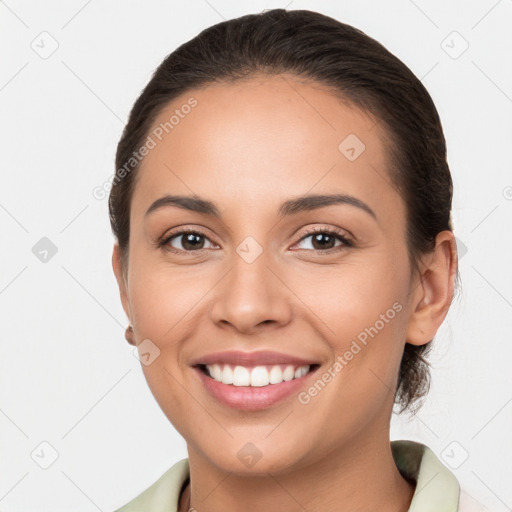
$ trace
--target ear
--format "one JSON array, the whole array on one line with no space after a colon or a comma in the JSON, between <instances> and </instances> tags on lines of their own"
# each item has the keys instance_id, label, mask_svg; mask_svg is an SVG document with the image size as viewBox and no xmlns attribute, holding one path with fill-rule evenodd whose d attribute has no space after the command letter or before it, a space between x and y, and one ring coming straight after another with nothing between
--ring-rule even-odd
<instances>
[{"instance_id":1,"label":"ear","mask_svg":"<svg viewBox=\"0 0 512 512\"><path fill-rule=\"evenodd\" d=\"M420 275L417 279L413 292L412 311L407 330L406 341L413 345L424 345L433 339L447 314L452 300L458 263L457 250L454 234L447 230L437 234L435 249L427 258L428 262L422 266Z\"/></svg>"},{"instance_id":2,"label":"ear","mask_svg":"<svg viewBox=\"0 0 512 512\"><path fill-rule=\"evenodd\" d=\"M121 261L121 252L119 247L118 242L115 242L113 249L112 258L112 265L119 289L122 306L128 319L131 324L131 314L127 289L126 276L123 269Z\"/></svg>"}]
</instances>

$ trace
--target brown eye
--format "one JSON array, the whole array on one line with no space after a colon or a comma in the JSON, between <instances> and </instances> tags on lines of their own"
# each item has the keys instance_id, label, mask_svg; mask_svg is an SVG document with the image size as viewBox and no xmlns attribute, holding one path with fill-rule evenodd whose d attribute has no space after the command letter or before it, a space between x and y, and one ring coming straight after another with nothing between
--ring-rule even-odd
<instances>
[{"instance_id":1,"label":"brown eye","mask_svg":"<svg viewBox=\"0 0 512 512\"><path fill-rule=\"evenodd\" d=\"M207 248L205 246L208 241L213 246L214 246L205 235L199 232L189 230L191 231L180 231L166 238L161 244L161 246L174 252L192 252Z\"/></svg>"},{"instance_id":2,"label":"brown eye","mask_svg":"<svg viewBox=\"0 0 512 512\"><path fill-rule=\"evenodd\" d=\"M337 232L325 229L316 229L311 232L302 238L299 244L311 238L310 247L302 247L302 249L318 251L326 251L337 248L341 249L353 245L349 239Z\"/></svg>"}]
</instances>

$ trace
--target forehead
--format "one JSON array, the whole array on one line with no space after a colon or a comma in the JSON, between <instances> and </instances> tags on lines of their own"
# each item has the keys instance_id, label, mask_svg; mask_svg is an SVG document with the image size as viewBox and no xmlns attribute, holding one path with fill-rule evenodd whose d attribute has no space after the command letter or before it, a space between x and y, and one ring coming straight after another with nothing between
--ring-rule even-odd
<instances>
[{"instance_id":1,"label":"forehead","mask_svg":"<svg viewBox=\"0 0 512 512\"><path fill-rule=\"evenodd\" d=\"M281 202L290 197L309 193L344 193L353 195L375 206L374 210L396 209L397 197L387 174L387 139L375 119L336 96L325 87L313 82L306 82L291 75L263 76L232 83L218 83L186 92L167 105L158 115L149 134L154 146L144 158L138 171L137 182L132 200L132 217L142 216L152 201L165 194L194 194L210 199L223 210L236 212Z\"/></svg>"}]
</instances>

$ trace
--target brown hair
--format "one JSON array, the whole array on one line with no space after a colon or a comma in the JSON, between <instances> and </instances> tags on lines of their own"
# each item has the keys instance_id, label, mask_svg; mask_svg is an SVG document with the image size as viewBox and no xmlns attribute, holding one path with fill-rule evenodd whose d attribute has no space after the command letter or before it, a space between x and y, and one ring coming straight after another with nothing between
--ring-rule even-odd
<instances>
[{"instance_id":1,"label":"brown hair","mask_svg":"<svg viewBox=\"0 0 512 512\"><path fill-rule=\"evenodd\" d=\"M133 157L144 142L157 116L168 103L185 92L217 82L231 83L259 73L278 74L287 72L325 86L341 99L351 103L384 125L388 144L388 175L393 185L402 194L407 210L407 245L412 272L418 271L420 257L434 248L436 235L443 230L453 231L451 220L452 181L446 157L446 146L440 119L429 93L408 67L379 43L358 29L316 12L301 10L272 9L258 14L247 15L211 26L167 56L159 66L133 106L117 148L116 170L109 199L110 223L119 244L124 268L127 264L130 223L130 206L139 160ZM430 351L432 340L425 345L417 346L406 343L400 367L395 398L401 413L427 394L430 383L429 364L424 358Z\"/></svg>"}]
</instances>

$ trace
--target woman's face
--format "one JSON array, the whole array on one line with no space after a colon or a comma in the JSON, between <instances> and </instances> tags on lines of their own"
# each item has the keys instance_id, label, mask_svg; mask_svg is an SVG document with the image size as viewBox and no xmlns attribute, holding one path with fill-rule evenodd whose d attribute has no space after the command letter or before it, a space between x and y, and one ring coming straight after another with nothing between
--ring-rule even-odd
<instances>
[{"instance_id":1,"label":"woman's face","mask_svg":"<svg viewBox=\"0 0 512 512\"><path fill-rule=\"evenodd\" d=\"M322 88L300 82L290 75L260 77L233 84L218 84L185 93L161 112L153 128L151 148L141 164L131 204L129 258L126 280L120 281L122 300L141 351L145 377L162 410L187 442L189 451L229 472L276 472L297 468L340 450L387 435L399 366L419 289L411 282L405 237L406 218L404 201L390 184L385 158L388 150L380 125L360 111L344 104ZM265 403L245 401L245 408L229 405L215 397L205 386L203 373L193 365L210 354L222 351L273 351L320 365L293 385L284 383L293 390L278 400ZM148 213L154 202L167 196L184 196L210 202L217 212L197 211L163 200ZM348 202L315 201L316 196L352 196ZM216 383L225 390L249 391L244 387ZM248 389L262 394L276 383ZM259 459L253 468L244 459L247 454ZM194 230L199 236L176 235L184 229ZM158 240L168 241L159 248Z\"/></svg>"}]
</instances>

